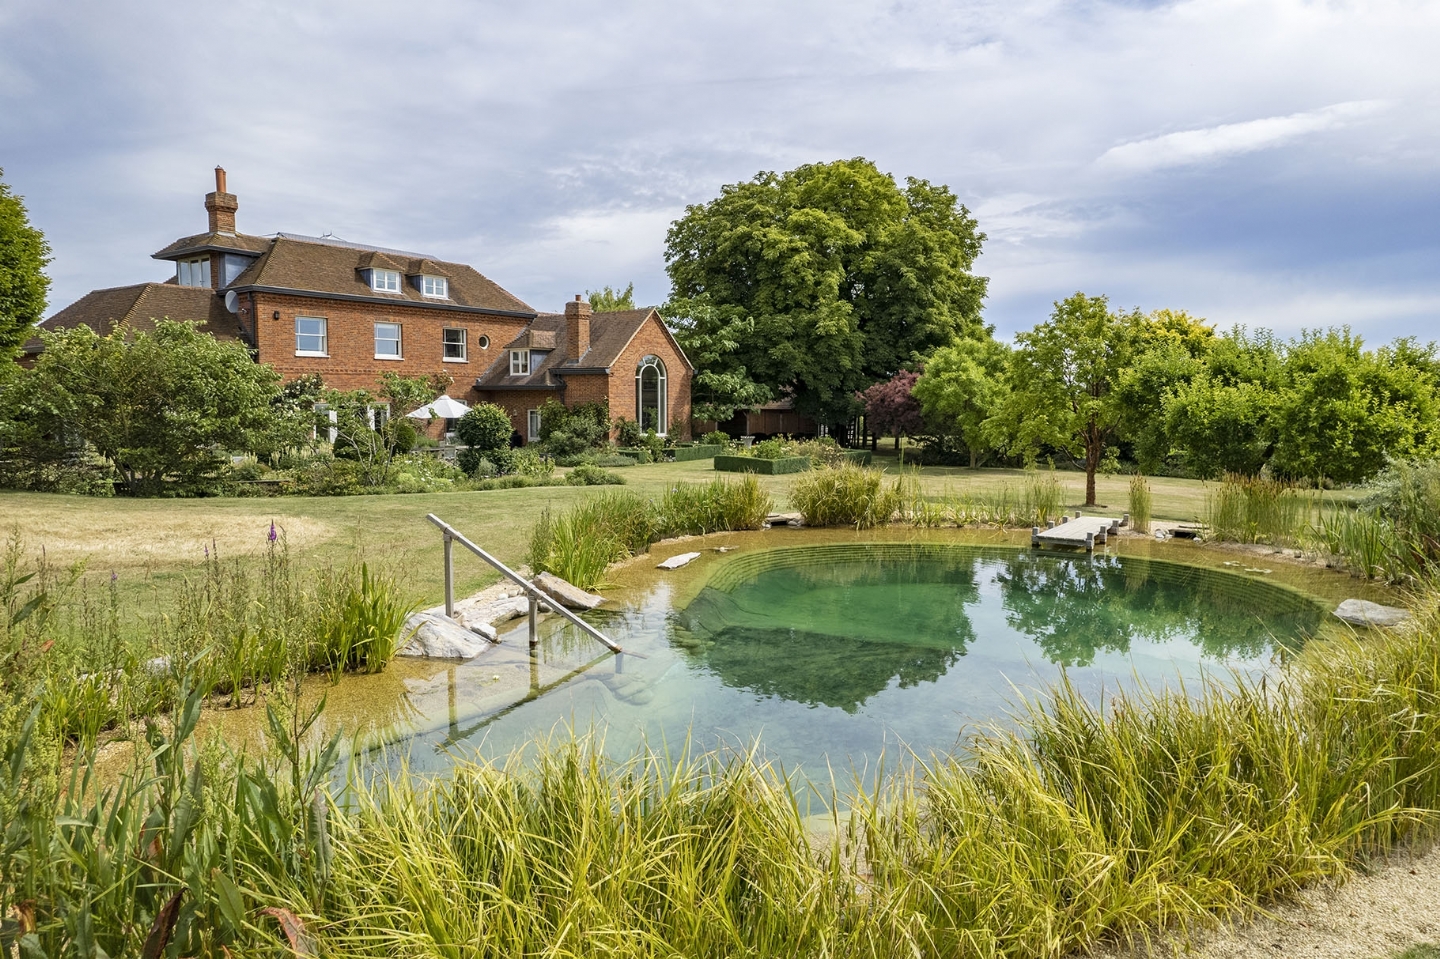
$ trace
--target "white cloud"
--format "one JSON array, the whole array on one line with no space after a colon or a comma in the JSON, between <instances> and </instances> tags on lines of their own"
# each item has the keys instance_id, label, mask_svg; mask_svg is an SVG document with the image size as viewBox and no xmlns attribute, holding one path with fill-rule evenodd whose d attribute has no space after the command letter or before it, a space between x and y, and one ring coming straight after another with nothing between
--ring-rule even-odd
<instances>
[{"instance_id":1,"label":"white cloud","mask_svg":"<svg viewBox=\"0 0 1440 959\"><path fill-rule=\"evenodd\" d=\"M1097 159L1097 165L1134 173L1216 160L1275 147L1304 135L1338 128L1385 109L1384 101L1355 101L1331 105L1317 110L1171 133L1113 146Z\"/></svg>"}]
</instances>

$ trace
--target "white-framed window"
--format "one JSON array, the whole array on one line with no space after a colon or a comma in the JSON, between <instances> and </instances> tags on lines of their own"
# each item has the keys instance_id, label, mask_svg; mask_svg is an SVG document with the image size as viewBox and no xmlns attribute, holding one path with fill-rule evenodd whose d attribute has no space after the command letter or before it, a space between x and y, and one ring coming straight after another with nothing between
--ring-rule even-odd
<instances>
[{"instance_id":1,"label":"white-framed window","mask_svg":"<svg viewBox=\"0 0 1440 959\"><path fill-rule=\"evenodd\" d=\"M398 360L402 358L402 325L394 323L374 323L374 335L375 359Z\"/></svg>"},{"instance_id":2,"label":"white-framed window","mask_svg":"<svg viewBox=\"0 0 1440 959\"><path fill-rule=\"evenodd\" d=\"M531 369L530 360L530 350L512 350L510 353L510 375L528 375Z\"/></svg>"},{"instance_id":3,"label":"white-framed window","mask_svg":"<svg viewBox=\"0 0 1440 959\"><path fill-rule=\"evenodd\" d=\"M660 436L666 435L668 426L667 376L663 361L656 355L645 355L637 367L636 420L642 430L653 430Z\"/></svg>"},{"instance_id":4,"label":"white-framed window","mask_svg":"<svg viewBox=\"0 0 1440 959\"><path fill-rule=\"evenodd\" d=\"M328 356L327 320L323 317L303 316L296 316L295 321L296 344L295 355L300 356Z\"/></svg>"},{"instance_id":5,"label":"white-framed window","mask_svg":"<svg viewBox=\"0 0 1440 959\"><path fill-rule=\"evenodd\" d=\"M193 287L211 287L210 261L208 256L177 261L177 281L180 286Z\"/></svg>"},{"instance_id":6,"label":"white-framed window","mask_svg":"<svg viewBox=\"0 0 1440 959\"><path fill-rule=\"evenodd\" d=\"M490 346L490 338L486 335L481 335L477 340L478 347L483 350L487 350Z\"/></svg>"},{"instance_id":7,"label":"white-framed window","mask_svg":"<svg viewBox=\"0 0 1440 959\"><path fill-rule=\"evenodd\" d=\"M538 409L529 409L527 415L528 442L538 442L541 437L541 411Z\"/></svg>"},{"instance_id":8,"label":"white-framed window","mask_svg":"<svg viewBox=\"0 0 1440 959\"><path fill-rule=\"evenodd\" d=\"M444 277L424 275L421 279L421 294L426 297L444 299L448 298L448 280Z\"/></svg>"},{"instance_id":9,"label":"white-framed window","mask_svg":"<svg viewBox=\"0 0 1440 959\"><path fill-rule=\"evenodd\" d=\"M370 274L372 290L379 292L396 293L401 292L399 271L372 268Z\"/></svg>"},{"instance_id":10,"label":"white-framed window","mask_svg":"<svg viewBox=\"0 0 1440 959\"><path fill-rule=\"evenodd\" d=\"M442 333L443 360L447 362L467 362L467 331L463 328L443 328Z\"/></svg>"}]
</instances>

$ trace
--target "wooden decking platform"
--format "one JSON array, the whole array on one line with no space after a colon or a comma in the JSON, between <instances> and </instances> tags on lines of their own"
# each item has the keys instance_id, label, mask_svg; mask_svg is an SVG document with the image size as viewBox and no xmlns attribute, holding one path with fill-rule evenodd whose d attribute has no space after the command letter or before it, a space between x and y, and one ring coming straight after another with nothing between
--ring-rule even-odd
<instances>
[{"instance_id":1,"label":"wooden decking platform","mask_svg":"<svg viewBox=\"0 0 1440 959\"><path fill-rule=\"evenodd\" d=\"M1096 544L1103 545L1107 542L1108 536L1122 525L1122 520L1097 517L1086 517L1078 515L1072 518L1062 517L1061 521L1046 528L1032 527L1031 547L1054 546L1077 548L1092 552Z\"/></svg>"}]
</instances>

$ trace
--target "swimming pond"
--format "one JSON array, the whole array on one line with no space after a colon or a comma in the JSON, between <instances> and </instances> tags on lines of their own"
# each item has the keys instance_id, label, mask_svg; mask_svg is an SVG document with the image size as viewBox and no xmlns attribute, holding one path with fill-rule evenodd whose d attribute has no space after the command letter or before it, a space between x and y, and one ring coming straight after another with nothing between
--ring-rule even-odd
<instances>
[{"instance_id":1,"label":"swimming pond","mask_svg":"<svg viewBox=\"0 0 1440 959\"><path fill-rule=\"evenodd\" d=\"M1002 722L1023 695L1041 690L1064 674L1086 696L1127 687L1197 684L1202 675L1258 674L1314 636L1327 616L1322 604L1301 592L1259 579L1191 565L1133 556L1064 554L995 546L871 542L742 551L712 563L699 589L681 590L665 579L629 592L618 608L586 615L628 650L618 657L560 621L549 623L533 656L520 629L491 653L410 682L403 737L412 768L440 768L455 754L504 755L551 735L594 730L611 754L626 755L645 745L655 749L738 747L811 775L870 768L883 756L952 751L968 726Z\"/></svg>"}]
</instances>

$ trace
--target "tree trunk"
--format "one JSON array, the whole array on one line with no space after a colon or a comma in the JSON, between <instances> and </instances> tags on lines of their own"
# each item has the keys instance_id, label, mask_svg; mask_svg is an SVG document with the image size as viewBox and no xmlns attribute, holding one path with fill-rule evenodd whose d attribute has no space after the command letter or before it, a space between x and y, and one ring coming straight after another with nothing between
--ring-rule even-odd
<instances>
[{"instance_id":1,"label":"tree trunk","mask_svg":"<svg viewBox=\"0 0 1440 959\"><path fill-rule=\"evenodd\" d=\"M1092 424L1091 428L1087 429L1085 438L1086 446L1086 493L1085 506L1090 507L1096 506L1096 474L1103 447L1103 443L1099 432Z\"/></svg>"},{"instance_id":2,"label":"tree trunk","mask_svg":"<svg viewBox=\"0 0 1440 959\"><path fill-rule=\"evenodd\" d=\"M970 469L974 470L978 468L978 462L977 451L972 447L969 451Z\"/></svg>"}]
</instances>

